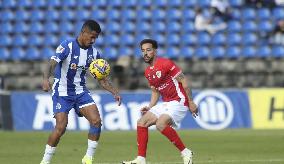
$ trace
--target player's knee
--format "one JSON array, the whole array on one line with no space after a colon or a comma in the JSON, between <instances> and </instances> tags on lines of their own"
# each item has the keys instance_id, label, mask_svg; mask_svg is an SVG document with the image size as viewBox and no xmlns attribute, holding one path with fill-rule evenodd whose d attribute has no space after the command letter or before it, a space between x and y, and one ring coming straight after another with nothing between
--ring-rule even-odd
<instances>
[{"instance_id":1,"label":"player's knee","mask_svg":"<svg viewBox=\"0 0 284 164\"><path fill-rule=\"evenodd\" d=\"M156 129L160 131L163 131L166 126L164 123L160 122L157 121L156 125Z\"/></svg>"},{"instance_id":2,"label":"player's knee","mask_svg":"<svg viewBox=\"0 0 284 164\"><path fill-rule=\"evenodd\" d=\"M140 118L137 122L137 126L147 127L146 126L146 121Z\"/></svg>"}]
</instances>

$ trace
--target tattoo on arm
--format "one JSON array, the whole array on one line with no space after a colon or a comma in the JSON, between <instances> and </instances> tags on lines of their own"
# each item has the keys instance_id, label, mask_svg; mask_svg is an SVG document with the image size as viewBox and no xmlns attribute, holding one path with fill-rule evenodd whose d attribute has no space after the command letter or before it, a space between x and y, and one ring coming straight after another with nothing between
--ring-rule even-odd
<instances>
[{"instance_id":1,"label":"tattoo on arm","mask_svg":"<svg viewBox=\"0 0 284 164\"><path fill-rule=\"evenodd\" d=\"M109 78L104 78L106 79L99 80L100 85L105 89L110 92L114 95L118 94L118 93L117 89L114 88Z\"/></svg>"},{"instance_id":2,"label":"tattoo on arm","mask_svg":"<svg viewBox=\"0 0 284 164\"><path fill-rule=\"evenodd\" d=\"M53 75L55 68L57 64L57 62L56 61L51 59L48 63L48 64L45 71L44 70L43 78L48 79Z\"/></svg>"},{"instance_id":3,"label":"tattoo on arm","mask_svg":"<svg viewBox=\"0 0 284 164\"><path fill-rule=\"evenodd\" d=\"M180 73L176 78L177 81L181 82L186 92L189 97L189 99L193 100L192 99L192 91L190 87L188 85L185 75L182 73Z\"/></svg>"},{"instance_id":4,"label":"tattoo on arm","mask_svg":"<svg viewBox=\"0 0 284 164\"><path fill-rule=\"evenodd\" d=\"M177 81L181 81L181 80L185 79L185 75L182 73L180 73L176 78Z\"/></svg>"}]
</instances>

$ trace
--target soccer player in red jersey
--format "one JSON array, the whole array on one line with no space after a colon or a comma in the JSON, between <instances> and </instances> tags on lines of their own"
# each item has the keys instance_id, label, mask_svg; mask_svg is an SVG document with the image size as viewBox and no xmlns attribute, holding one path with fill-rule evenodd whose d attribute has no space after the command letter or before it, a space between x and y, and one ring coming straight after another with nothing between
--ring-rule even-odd
<instances>
[{"instance_id":1,"label":"soccer player in red jersey","mask_svg":"<svg viewBox=\"0 0 284 164\"><path fill-rule=\"evenodd\" d=\"M192 151L186 147L176 132L173 128L179 126L181 121L185 117L188 110L191 112L193 117L196 117L198 113L197 105L192 101L192 94L185 76L180 68L172 61L166 58L157 57L157 52L158 44L155 40L149 39L145 39L140 42L140 47L142 51L144 61L149 64L145 71L145 75L151 88L151 98L149 106L141 108L142 116L137 123L137 134L138 154L137 158L132 161L124 161L123 164L146 164L146 154L148 138L148 128L152 125L156 125L156 128L175 145L180 152L183 158L184 164L192 164ZM163 102L158 104L157 103L160 96L161 95Z\"/></svg>"}]
</instances>

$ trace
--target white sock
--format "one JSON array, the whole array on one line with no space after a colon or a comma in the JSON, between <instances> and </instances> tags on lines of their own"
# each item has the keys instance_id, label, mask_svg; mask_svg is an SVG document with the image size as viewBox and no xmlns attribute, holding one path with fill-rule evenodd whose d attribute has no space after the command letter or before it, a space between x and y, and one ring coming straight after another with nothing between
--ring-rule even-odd
<instances>
[{"instance_id":1,"label":"white sock","mask_svg":"<svg viewBox=\"0 0 284 164\"><path fill-rule=\"evenodd\" d=\"M94 156L98 143L97 141L93 141L89 139L88 140L88 147L86 153L87 156L92 157Z\"/></svg>"},{"instance_id":2,"label":"white sock","mask_svg":"<svg viewBox=\"0 0 284 164\"><path fill-rule=\"evenodd\" d=\"M56 148L57 147L52 147L47 144L46 146L44 155L42 160L48 162L50 162L53 155L54 155Z\"/></svg>"},{"instance_id":3,"label":"white sock","mask_svg":"<svg viewBox=\"0 0 284 164\"><path fill-rule=\"evenodd\" d=\"M185 156L191 154L191 150L190 150L187 148L186 148L182 151L181 152L182 156Z\"/></svg>"},{"instance_id":4,"label":"white sock","mask_svg":"<svg viewBox=\"0 0 284 164\"><path fill-rule=\"evenodd\" d=\"M137 156L137 159L143 161L147 160L144 158L146 157L141 156Z\"/></svg>"}]
</instances>

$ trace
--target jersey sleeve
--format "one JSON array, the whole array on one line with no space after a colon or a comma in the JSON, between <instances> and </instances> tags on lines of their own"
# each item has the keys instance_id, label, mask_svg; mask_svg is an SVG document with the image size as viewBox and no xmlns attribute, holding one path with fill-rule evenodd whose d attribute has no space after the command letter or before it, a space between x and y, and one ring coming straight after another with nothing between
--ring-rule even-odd
<instances>
[{"instance_id":1,"label":"jersey sleeve","mask_svg":"<svg viewBox=\"0 0 284 164\"><path fill-rule=\"evenodd\" d=\"M175 78L175 77L181 73L182 71L173 61L169 60L168 59L165 63L165 68L167 73L168 72L170 76Z\"/></svg>"},{"instance_id":2,"label":"jersey sleeve","mask_svg":"<svg viewBox=\"0 0 284 164\"><path fill-rule=\"evenodd\" d=\"M52 56L51 55L51 59L52 59L58 62L58 63L63 60L66 59L69 53L68 41L66 40L62 42L56 49L56 54Z\"/></svg>"}]
</instances>

